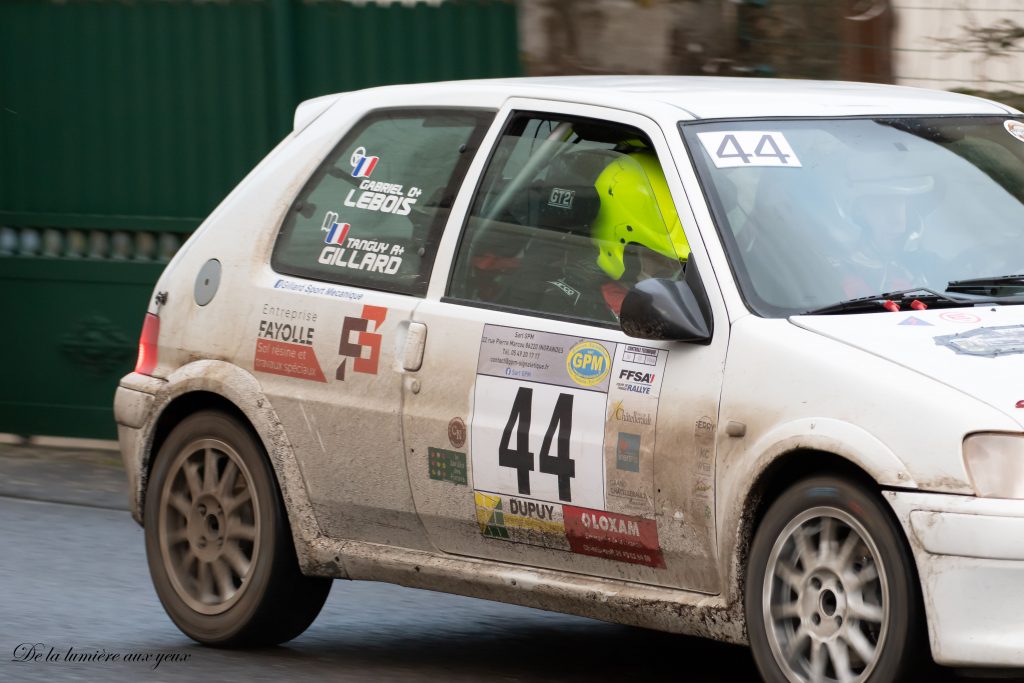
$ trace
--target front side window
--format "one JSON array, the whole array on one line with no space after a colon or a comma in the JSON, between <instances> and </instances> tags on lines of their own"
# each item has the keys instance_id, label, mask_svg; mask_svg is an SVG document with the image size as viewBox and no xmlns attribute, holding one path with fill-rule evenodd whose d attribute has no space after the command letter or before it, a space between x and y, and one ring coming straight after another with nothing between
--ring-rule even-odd
<instances>
[{"instance_id":1,"label":"front side window","mask_svg":"<svg viewBox=\"0 0 1024 683\"><path fill-rule=\"evenodd\" d=\"M970 300L972 290L963 280L993 280L1024 272L1024 121L1000 116L923 117L733 121L680 124L709 200L738 283L750 308L764 317L778 317L807 312L859 298L922 288ZM1002 290L1019 295L1020 288Z\"/></svg>"},{"instance_id":2,"label":"front side window","mask_svg":"<svg viewBox=\"0 0 1024 683\"><path fill-rule=\"evenodd\" d=\"M478 190L463 235L449 289L449 298L476 304L612 326L616 324L622 300L633 283L648 277L678 278L690 252L658 158L648 137L636 128L595 120L526 113L513 116L501 137Z\"/></svg>"},{"instance_id":3,"label":"front side window","mask_svg":"<svg viewBox=\"0 0 1024 683\"><path fill-rule=\"evenodd\" d=\"M284 220L272 257L272 267L278 272L320 280L405 294L422 295L426 290L437 244L462 179L493 113L446 110L397 110L372 113L357 124L324 160L300 192Z\"/></svg>"}]
</instances>

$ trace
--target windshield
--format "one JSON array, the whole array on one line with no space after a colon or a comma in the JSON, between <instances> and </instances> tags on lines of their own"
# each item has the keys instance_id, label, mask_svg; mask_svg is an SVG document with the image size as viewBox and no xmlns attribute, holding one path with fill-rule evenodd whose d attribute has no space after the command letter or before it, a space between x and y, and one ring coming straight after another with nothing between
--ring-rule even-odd
<instances>
[{"instance_id":1,"label":"windshield","mask_svg":"<svg viewBox=\"0 0 1024 683\"><path fill-rule=\"evenodd\" d=\"M944 292L950 281L1023 273L1024 259L1024 120L988 116L950 117L716 121L712 123L681 123L681 128L699 174L744 298L755 312L768 318L805 312L854 298L921 287Z\"/></svg>"}]
</instances>

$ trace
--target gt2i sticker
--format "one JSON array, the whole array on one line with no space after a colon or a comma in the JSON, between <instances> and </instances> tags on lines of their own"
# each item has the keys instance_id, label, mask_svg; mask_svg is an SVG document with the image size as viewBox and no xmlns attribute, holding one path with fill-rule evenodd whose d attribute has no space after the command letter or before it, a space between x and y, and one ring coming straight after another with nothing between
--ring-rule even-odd
<instances>
[{"instance_id":1,"label":"gt2i sticker","mask_svg":"<svg viewBox=\"0 0 1024 683\"><path fill-rule=\"evenodd\" d=\"M376 375L378 371L381 343L380 328L386 317L388 308L364 304L361 317L348 316L344 319L339 346L339 355L346 357L341 362L336 372L336 379L345 380L346 368L349 357L353 359L352 368L354 372Z\"/></svg>"},{"instance_id":2,"label":"gt2i sticker","mask_svg":"<svg viewBox=\"0 0 1024 683\"><path fill-rule=\"evenodd\" d=\"M573 205L575 194L574 190L559 188L552 189L549 199L548 205L556 208L571 209Z\"/></svg>"},{"instance_id":3,"label":"gt2i sticker","mask_svg":"<svg viewBox=\"0 0 1024 683\"><path fill-rule=\"evenodd\" d=\"M405 251L403 246L386 242L348 237L352 224L338 222L338 213L331 211L327 211L320 231L327 233L324 239L325 244L318 258L319 263L343 268L376 272L392 275L398 272L402 265L402 257Z\"/></svg>"},{"instance_id":4,"label":"gt2i sticker","mask_svg":"<svg viewBox=\"0 0 1024 683\"><path fill-rule=\"evenodd\" d=\"M783 133L775 131L721 131L698 133L698 137L717 168L766 166L779 167L802 167L800 162Z\"/></svg>"}]
</instances>

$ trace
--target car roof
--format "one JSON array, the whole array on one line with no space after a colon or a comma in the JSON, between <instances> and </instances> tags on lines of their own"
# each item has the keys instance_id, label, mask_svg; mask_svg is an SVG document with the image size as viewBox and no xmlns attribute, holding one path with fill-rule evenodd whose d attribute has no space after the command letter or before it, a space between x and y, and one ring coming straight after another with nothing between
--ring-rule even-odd
<instances>
[{"instance_id":1,"label":"car roof","mask_svg":"<svg viewBox=\"0 0 1024 683\"><path fill-rule=\"evenodd\" d=\"M662 103L675 107L698 119L820 116L984 114L1004 115L1020 113L1010 107L977 97L956 93L900 86L850 82L726 77L680 76L556 76L460 81L392 87L401 88L422 88L465 92L467 88L508 96L562 99L591 104L628 101L632 108L642 111L645 103Z\"/></svg>"}]
</instances>

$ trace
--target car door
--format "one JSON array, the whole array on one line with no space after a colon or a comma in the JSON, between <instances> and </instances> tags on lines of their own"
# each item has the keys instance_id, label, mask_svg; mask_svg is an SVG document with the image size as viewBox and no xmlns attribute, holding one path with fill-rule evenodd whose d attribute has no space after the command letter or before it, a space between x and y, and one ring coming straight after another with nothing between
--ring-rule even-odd
<instances>
[{"instance_id":1,"label":"car door","mask_svg":"<svg viewBox=\"0 0 1024 683\"><path fill-rule=\"evenodd\" d=\"M323 158L287 210L269 260L258 268L248 307L247 339L240 340L238 365L250 365L282 423L299 462L317 523L327 536L429 549L408 488L400 416L403 376L401 352L412 312L426 291L436 247L449 213L454 193L494 113L466 108L370 109L372 103L346 102L347 123L321 120L296 143L314 148L310 155Z\"/></svg>"},{"instance_id":2,"label":"car door","mask_svg":"<svg viewBox=\"0 0 1024 683\"><path fill-rule=\"evenodd\" d=\"M448 276L414 311L413 323L425 340L422 365L407 383L403 411L407 464L416 507L434 546L454 554L709 592L718 592L713 505L714 432L726 347L725 310L714 282L705 279L709 312L723 323L707 345L633 339L618 329L617 309L630 285L647 276L680 277L683 266L711 273L690 212L662 130L650 119L620 110L512 99L489 136L490 155L473 191L460 196L450 230L460 227Z\"/></svg>"}]
</instances>

